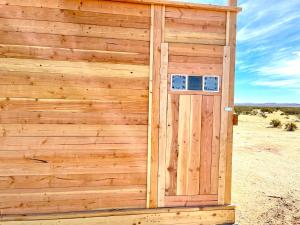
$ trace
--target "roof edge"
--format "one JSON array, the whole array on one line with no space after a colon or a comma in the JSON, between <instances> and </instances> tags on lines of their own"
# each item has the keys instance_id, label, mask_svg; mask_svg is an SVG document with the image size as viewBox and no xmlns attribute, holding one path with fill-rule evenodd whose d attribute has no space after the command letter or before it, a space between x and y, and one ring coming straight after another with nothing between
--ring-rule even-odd
<instances>
[{"instance_id":1,"label":"roof edge","mask_svg":"<svg viewBox=\"0 0 300 225\"><path fill-rule=\"evenodd\" d=\"M213 11L238 12L242 11L242 8L233 6L226 6L209 4L195 3L186 2L169 0L105 0L108 1L125 2L129 3L148 4L152 4L170 6L188 8L192 8L203 9Z\"/></svg>"}]
</instances>

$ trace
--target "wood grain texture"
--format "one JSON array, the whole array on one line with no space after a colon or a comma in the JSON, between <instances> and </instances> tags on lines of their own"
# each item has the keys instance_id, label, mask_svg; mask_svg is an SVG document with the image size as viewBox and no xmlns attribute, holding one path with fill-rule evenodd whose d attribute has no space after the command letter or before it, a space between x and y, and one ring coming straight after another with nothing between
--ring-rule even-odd
<instances>
[{"instance_id":1,"label":"wood grain texture","mask_svg":"<svg viewBox=\"0 0 300 225\"><path fill-rule=\"evenodd\" d=\"M214 97L213 110L213 125L212 146L212 151L211 172L211 194L218 194L218 190L219 170L219 165L220 145L220 136L221 116L221 98L220 96L216 96Z\"/></svg>"},{"instance_id":2,"label":"wood grain texture","mask_svg":"<svg viewBox=\"0 0 300 225\"><path fill-rule=\"evenodd\" d=\"M76 10L54 8L32 7L28 6L8 5L0 5L0 17L2 18L15 19L47 21L60 22L80 24L85 24L105 26L116 27L127 27L143 29L150 29L150 18L135 15L125 15L126 11L120 14L110 14L108 10L106 13L91 12Z\"/></svg>"},{"instance_id":3,"label":"wood grain texture","mask_svg":"<svg viewBox=\"0 0 300 225\"><path fill-rule=\"evenodd\" d=\"M145 203L145 185L139 186L117 187L110 187L108 190L107 187L97 188L72 188L72 190L67 189L42 189L38 192L26 191L22 190L22 194L19 193L20 190L16 189L12 191L2 191L0 195L1 199L2 214L13 214L18 213L20 209L25 213L29 213L33 211L46 212L54 212L61 211L61 206L67 211L71 211L80 209L83 210L90 210L96 208L109 208L113 207L120 208L124 208L133 207L131 208L142 207ZM19 208L15 206L19 204Z\"/></svg>"},{"instance_id":4,"label":"wood grain texture","mask_svg":"<svg viewBox=\"0 0 300 225\"><path fill-rule=\"evenodd\" d=\"M226 22L226 14L221 12L207 11L200 10L194 9L188 9L168 7L166 9L166 29L165 40L170 42L185 43L203 44L220 45L225 45L226 41L226 30L225 26ZM180 30L180 32L176 31Z\"/></svg>"},{"instance_id":5,"label":"wood grain texture","mask_svg":"<svg viewBox=\"0 0 300 225\"><path fill-rule=\"evenodd\" d=\"M4 5L19 6L26 6L42 8L65 9L82 11L93 12L104 14L107 13L111 14L137 16L150 17L149 6L141 4L137 4L125 3L101 0L99 1L87 0L83 2L79 0L67 1L56 0L52 1L36 0L38 1L24 0L26 1L18 0L1 0L0 4Z\"/></svg>"},{"instance_id":6,"label":"wood grain texture","mask_svg":"<svg viewBox=\"0 0 300 225\"><path fill-rule=\"evenodd\" d=\"M0 124L0 136L7 137L95 137L117 137L121 136L128 137L132 136L134 137L147 136L147 126L143 125L86 125L78 124L80 125L68 124Z\"/></svg>"},{"instance_id":7,"label":"wood grain texture","mask_svg":"<svg viewBox=\"0 0 300 225\"><path fill-rule=\"evenodd\" d=\"M69 188L87 186L85 187L114 186L141 185L146 185L145 173L137 173L133 174L129 173L109 174L102 174L92 173L90 174L76 174L54 175L45 175L23 176L4 176L0 177L0 190L15 189L30 189L53 188Z\"/></svg>"},{"instance_id":8,"label":"wood grain texture","mask_svg":"<svg viewBox=\"0 0 300 225\"><path fill-rule=\"evenodd\" d=\"M191 96L186 95L181 95L179 98L179 110L178 133L178 159L177 182L177 188L176 195L188 195L188 179L187 181L188 173L188 156L190 149L190 128L191 106Z\"/></svg>"},{"instance_id":9,"label":"wood grain texture","mask_svg":"<svg viewBox=\"0 0 300 225\"><path fill-rule=\"evenodd\" d=\"M229 119L228 112L225 111L225 106L226 108L229 104L229 88L230 58L230 47L225 47L224 49L223 78L222 87L221 118L222 124L221 122L220 131L220 147L219 166L219 170L218 193L218 203L222 205L223 204L225 204L226 174L227 151L228 129L228 121Z\"/></svg>"},{"instance_id":10,"label":"wood grain texture","mask_svg":"<svg viewBox=\"0 0 300 225\"><path fill-rule=\"evenodd\" d=\"M148 98L149 88L150 6L107 1L22 1L0 2L0 134L0 160L7 162L0 165L0 187L1 191L0 202L1 213L8 214L61 212L117 208L145 208L146 202Z\"/></svg>"},{"instance_id":11,"label":"wood grain texture","mask_svg":"<svg viewBox=\"0 0 300 225\"><path fill-rule=\"evenodd\" d=\"M161 59L160 82L160 113L159 136L159 162L158 185L158 206L163 208L164 204L165 190L166 170L165 172L166 164L166 159L167 137L167 117L168 95L168 43L161 43Z\"/></svg>"},{"instance_id":12,"label":"wood grain texture","mask_svg":"<svg viewBox=\"0 0 300 225\"><path fill-rule=\"evenodd\" d=\"M73 49L93 50L107 52L125 52L134 53L149 54L149 42L147 41L130 40L122 39L115 39L92 37L88 37L69 35L48 34L44 33L23 32L13 31L0 31L0 43L7 45L21 45L42 47L50 47L60 49L60 48Z\"/></svg>"},{"instance_id":13,"label":"wood grain texture","mask_svg":"<svg viewBox=\"0 0 300 225\"><path fill-rule=\"evenodd\" d=\"M214 97L212 96L203 96L202 105L202 116L201 139L201 154L200 158L201 163L200 168L200 194L210 194L211 192L211 169L212 151L212 147L213 125L213 113Z\"/></svg>"},{"instance_id":14,"label":"wood grain texture","mask_svg":"<svg viewBox=\"0 0 300 225\"><path fill-rule=\"evenodd\" d=\"M16 85L14 86L25 85L38 86L40 87L45 86L49 86L49 82L54 86L72 87L83 88L87 86L91 88L123 89L144 90L148 90L148 77L134 77L129 78L125 77L109 77L110 74L100 76L96 74L92 75L86 74L81 75L79 74L65 74L63 70L59 73L37 72L30 72L28 69L23 71L0 71L0 84L3 88L5 84L6 85Z\"/></svg>"},{"instance_id":15,"label":"wood grain texture","mask_svg":"<svg viewBox=\"0 0 300 225\"><path fill-rule=\"evenodd\" d=\"M229 71L229 106L234 107L234 94L235 72L236 49L236 34L237 18L237 14L235 13L228 13L227 16L227 40L228 44L230 47L230 62ZM228 127L228 142L226 154L227 154L226 171L226 178L225 199L225 204L229 204L231 203L232 169L232 160L233 138L233 112L229 112ZM237 1L231 0L229 5L237 5Z\"/></svg>"},{"instance_id":16,"label":"wood grain texture","mask_svg":"<svg viewBox=\"0 0 300 225\"><path fill-rule=\"evenodd\" d=\"M13 57L13 58L36 59L47 59L69 61L78 61L101 62L120 63L124 63L136 65L148 65L149 58L147 54L130 53L118 52L114 52L90 50L66 49L62 48L42 47L7 45L0 45L0 56L4 58L8 58Z\"/></svg>"},{"instance_id":17,"label":"wood grain texture","mask_svg":"<svg viewBox=\"0 0 300 225\"><path fill-rule=\"evenodd\" d=\"M23 59L9 58L0 58L0 64L1 68L0 71L22 72L25 71L29 72L56 73L83 75L87 74L91 75L95 75L107 77L122 77L126 78L139 77L149 77L149 66L139 65L117 64L108 63L74 62L66 61L44 60Z\"/></svg>"},{"instance_id":18,"label":"wood grain texture","mask_svg":"<svg viewBox=\"0 0 300 225\"><path fill-rule=\"evenodd\" d=\"M204 205L215 205L217 202L217 196L215 195L195 195L197 196L192 195L188 195L186 196L183 195L179 196L167 196L165 200L165 205L168 207L176 207L182 206L187 207L198 206L199 204Z\"/></svg>"},{"instance_id":19,"label":"wood grain texture","mask_svg":"<svg viewBox=\"0 0 300 225\"><path fill-rule=\"evenodd\" d=\"M47 21L29 20L0 18L0 30L5 31L31 32L36 33L43 33L52 34L69 35L80 36L93 37L123 39L138 40L145 41L149 41L149 29L142 29L122 27L114 27L93 25L68 23Z\"/></svg>"},{"instance_id":20,"label":"wood grain texture","mask_svg":"<svg viewBox=\"0 0 300 225\"><path fill-rule=\"evenodd\" d=\"M201 192L199 191L200 183L200 162L201 144L200 146L201 140L201 126L202 120L201 122L202 96L197 95L199 96L191 96L191 105L190 128L190 148L188 154L188 174L187 178L188 186L188 192L187 190L188 195L197 195Z\"/></svg>"},{"instance_id":21,"label":"wood grain texture","mask_svg":"<svg viewBox=\"0 0 300 225\"><path fill-rule=\"evenodd\" d=\"M158 176L159 164L158 166L159 159L158 154L159 156L159 118L160 108L159 110L160 104L160 72L161 56L160 49L161 45L162 29L162 23L161 25L162 17L162 11L163 7L158 5L154 5L152 11L153 23L152 27L153 31L153 45L152 43L153 51L153 65L149 65L152 67L152 102L150 102L152 111L151 122L151 163L150 182L149 205L148 203L149 208L153 208L157 207L158 203L158 198L157 200L158 194Z\"/></svg>"},{"instance_id":22,"label":"wood grain texture","mask_svg":"<svg viewBox=\"0 0 300 225\"><path fill-rule=\"evenodd\" d=\"M235 211L233 206L212 206L211 207L195 208L196 207L180 208L171 208L148 210L136 210L104 211L85 212L60 215L61 214L43 215L38 215L8 216L4 217L0 225L45 225L50 223L56 225L60 224L63 225L70 224L79 225L83 223L88 225L93 224L105 225L107 223L119 225L129 225L141 223L159 225L175 225L188 224L190 225L199 223L199 218L201 218L201 223L204 225L234 223L235 219L234 213Z\"/></svg>"},{"instance_id":23,"label":"wood grain texture","mask_svg":"<svg viewBox=\"0 0 300 225\"><path fill-rule=\"evenodd\" d=\"M177 179L178 157L179 152L178 145L178 132L179 110L179 95L172 95L168 94L168 101L167 124L167 137L166 160L166 196L171 196L176 195L177 187Z\"/></svg>"}]
</instances>

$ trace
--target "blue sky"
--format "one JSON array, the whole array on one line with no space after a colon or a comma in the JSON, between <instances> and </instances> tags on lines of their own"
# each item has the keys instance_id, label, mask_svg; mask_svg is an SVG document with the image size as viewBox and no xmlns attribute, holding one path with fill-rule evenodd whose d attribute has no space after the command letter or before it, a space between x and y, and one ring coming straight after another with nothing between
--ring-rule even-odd
<instances>
[{"instance_id":1,"label":"blue sky","mask_svg":"<svg viewBox=\"0 0 300 225\"><path fill-rule=\"evenodd\" d=\"M239 0L238 5L242 7L243 11L239 14L238 19L236 77L235 102L240 103L250 102L257 103L275 102L276 103L300 103L300 0ZM194 0L194 2L217 4L225 5L228 0Z\"/></svg>"}]
</instances>

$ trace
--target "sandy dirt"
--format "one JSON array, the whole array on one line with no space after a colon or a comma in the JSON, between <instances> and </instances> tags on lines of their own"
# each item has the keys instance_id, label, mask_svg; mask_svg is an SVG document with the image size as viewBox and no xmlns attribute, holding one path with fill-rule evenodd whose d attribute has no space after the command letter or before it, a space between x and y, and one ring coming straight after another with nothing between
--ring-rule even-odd
<instances>
[{"instance_id":1,"label":"sandy dirt","mask_svg":"<svg viewBox=\"0 0 300 225\"><path fill-rule=\"evenodd\" d=\"M288 132L281 128L270 128L269 123L271 119L278 118L284 123L288 121L297 121L296 116L291 116L287 117L279 114L281 112L275 112L264 119L260 116L244 115L239 116L239 125L234 128L233 174L233 202L237 207L237 223L240 225L300 225L300 129L294 132ZM299 129L300 123L296 122Z\"/></svg>"}]
</instances>

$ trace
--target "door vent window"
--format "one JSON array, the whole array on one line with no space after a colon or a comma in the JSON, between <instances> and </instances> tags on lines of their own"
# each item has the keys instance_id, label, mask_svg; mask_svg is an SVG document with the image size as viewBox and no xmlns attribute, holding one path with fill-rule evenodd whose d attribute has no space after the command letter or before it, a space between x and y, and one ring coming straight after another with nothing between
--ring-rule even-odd
<instances>
[{"instance_id":1,"label":"door vent window","mask_svg":"<svg viewBox=\"0 0 300 225\"><path fill-rule=\"evenodd\" d=\"M219 82L219 76L203 75L205 76L190 75L176 74L172 74L171 77L171 90L174 91L194 91L215 92L219 92Z\"/></svg>"}]
</instances>

